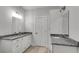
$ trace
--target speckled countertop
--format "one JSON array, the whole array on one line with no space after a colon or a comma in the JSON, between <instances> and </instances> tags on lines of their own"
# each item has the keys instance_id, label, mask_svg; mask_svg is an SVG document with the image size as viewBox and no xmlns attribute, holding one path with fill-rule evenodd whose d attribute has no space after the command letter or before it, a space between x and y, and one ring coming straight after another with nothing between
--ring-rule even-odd
<instances>
[{"instance_id":1,"label":"speckled countertop","mask_svg":"<svg viewBox=\"0 0 79 59\"><path fill-rule=\"evenodd\" d=\"M69 35L65 34L53 34L49 35L51 36L53 46L54 45L59 45L70 46L74 46L79 47L79 42L78 42L71 38L69 38ZM57 37L57 38L56 39L56 37Z\"/></svg>"},{"instance_id":2,"label":"speckled countertop","mask_svg":"<svg viewBox=\"0 0 79 59\"><path fill-rule=\"evenodd\" d=\"M24 37L25 36L31 35L33 33L31 32L22 32L20 33L12 34L1 36L0 35L0 40L13 40Z\"/></svg>"}]
</instances>

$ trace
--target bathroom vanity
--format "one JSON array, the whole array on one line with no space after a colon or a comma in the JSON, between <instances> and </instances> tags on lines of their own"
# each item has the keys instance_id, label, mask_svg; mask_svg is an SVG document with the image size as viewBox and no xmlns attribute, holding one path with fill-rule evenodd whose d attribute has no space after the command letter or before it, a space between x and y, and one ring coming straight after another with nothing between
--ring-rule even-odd
<instances>
[{"instance_id":1,"label":"bathroom vanity","mask_svg":"<svg viewBox=\"0 0 79 59\"><path fill-rule=\"evenodd\" d=\"M68 35L62 34L51 34L52 46L52 52L55 53L78 53L79 51L79 42L76 41L68 37Z\"/></svg>"},{"instance_id":2,"label":"bathroom vanity","mask_svg":"<svg viewBox=\"0 0 79 59\"><path fill-rule=\"evenodd\" d=\"M6 36L0 37L0 53L20 53L24 52L27 48L29 48L31 44L32 34L33 33L29 33L27 32L25 33L19 33Z\"/></svg>"}]
</instances>

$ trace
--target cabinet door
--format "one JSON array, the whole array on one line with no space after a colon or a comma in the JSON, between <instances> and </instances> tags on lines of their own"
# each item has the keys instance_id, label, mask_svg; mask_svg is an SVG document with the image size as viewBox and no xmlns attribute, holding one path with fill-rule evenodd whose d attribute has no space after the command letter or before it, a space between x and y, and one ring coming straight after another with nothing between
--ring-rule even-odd
<instances>
[{"instance_id":1,"label":"cabinet door","mask_svg":"<svg viewBox=\"0 0 79 59\"><path fill-rule=\"evenodd\" d=\"M22 47L25 51L26 49L27 45L26 47L27 43L27 39L28 38L24 37L23 36Z\"/></svg>"},{"instance_id":2,"label":"cabinet door","mask_svg":"<svg viewBox=\"0 0 79 59\"><path fill-rule=\"evenodd\" d=\"M53 53L77 53L77 47L64 46L53 45Z\"/></svg>"},{"instance_id":3,"label":"cabinet door","mask_svg":"<svg viewBox=\"0 0 79 59\"><path fill-rule=\"evenodd\" d=\"M77 53L79 53L79 47L77 47Z\"/></svg>"},{"instance_id":4,"label":"cabinet door","mask_svg":"<svg viewBox=\"0 0 79 59\"><path fill-rule=\"evenodd\" d=\"M27 35L28 42L26 42L30 45L31 44L32 36L30 34L28 37Z\"/></svg>"},{"instance_id":5,"label":"cabinet door","mask_svg":"<svg viewBox=\"0 0 79 59\"><path fill-rule=\"evenodd\" d=\"M2 40L1 38L0 43L0 53L11 53L12 51L12 41L10 40Z\"/></svg>"},{"instance_id":6,"label":"cabinet door","mask_svg":"<svg viewBox=\"0 0 79 59\"><path fill-rule=\"evenodd\" d=\"M25 49L24 50L28 48L31 44L31 36L25 36L27 37L23 37L23 44L22 45L24 46L21 46Z\"/></svg>"},{"instance_id":7,"label":"cabinet door","mask_svg":"<svg viewBox=\"0 0 79 59\"><path fill-rule=\"evenodd\" d=\"M14 52L18 53L23 52L22 49L22 38L20 38L13 41L13 52Z\"/></svg>"}]
</instances>

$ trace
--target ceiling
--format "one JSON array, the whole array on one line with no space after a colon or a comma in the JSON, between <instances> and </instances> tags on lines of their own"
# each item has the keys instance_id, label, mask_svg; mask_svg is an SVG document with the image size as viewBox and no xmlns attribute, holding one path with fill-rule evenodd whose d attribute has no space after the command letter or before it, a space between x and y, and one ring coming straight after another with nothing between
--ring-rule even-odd
<instances>
[{"instance_id":1,"label":"ceiling","mask_svg":"<svg viewBox=\"0 0 79 59\"><path fill-rule=\"evenodd\" d=\"M62 7L63 6L24 6L22 7L26 10L31 10L41 8L47 8L58 9Z\"/></svg>"}]
</instances>

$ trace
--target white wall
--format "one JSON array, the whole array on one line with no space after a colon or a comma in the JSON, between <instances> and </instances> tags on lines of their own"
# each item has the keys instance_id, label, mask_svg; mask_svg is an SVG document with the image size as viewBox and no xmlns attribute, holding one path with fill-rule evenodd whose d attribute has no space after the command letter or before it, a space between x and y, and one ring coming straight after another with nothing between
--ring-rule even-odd
<instances>
[{"instance_id":1,"label":"white wall","mask_svg":"<svg viewBox=\"0 0 79 59\"><path fill-rule=\"evenodd\" d=\"M55 9L57 10L50 10L50 18L51 16L50 23L51 23L50 27L51 25L50 29L51 29L50 33L53 34L62 34L63 33L62 30L62 22L63 20L62 13L60 13L60 9Z\"/></svg>"},{"instance_id":2,"label":"white wall","mask_svg":"<svg viewBox=\"0 0 79 59\"><path fill-rule=\"evenodd\" d=\"M69 16L69 11L67 10L63 16L62 25L62 30L63 34L69 34L69 30L68 32L69 28L68 29L69 25L68 22L69 24L69 18L68 20Z\"/></svg>"},{"instance_id":3,"label":"white wall","mask_svg":"<svg viewBox=\"0 0 79 59\"><path fill-rule=\"evenodd\" d=\"M50 22L50 34L68 34L68 11L66 9L64 12L60 12L60 9L55 9L57 10L50 10L50 19L51 17Z\"/></svg>"},{"instance_id":4,"label":"white wall","mask_svg":"<svg viewBox=\"0 0 79 59\"><path fill-rule=\"evenodd\" d=\"M52 6L48 7L50 6L46 7L42 7L44 6L40 7L41 6L38 7L35 6L35 8L33 8L33 10L32 10L26 10L25 21L25 31L28 32L33 32L33 27L34 23L33 16L34 16L33 11L34 10L36 10L38 13L40 9L43 15L45 13L43 11L49 12L47 11L53 9L58 9L62 7L56 6L58 7L53 6L52 8ZM31 8L33 7L28 7ZM40 12L40 14L41 14L41 13Z\"/></svg>"},{"instance_id":5,"label":"white wall","mask_svg":"<svg viewBox=\"0 0 79 59\"><path fill-rule=\"evenodd\" d=\"M25 18L25 31L28 32L33 32L33 25L34 23L33 20L34 22L33 18L32 11L26 11Z\"/></svg>"},{"instance_id":6,"label":"white wall","mask_svg":"<svg viewBox=\"0 0 79 59\"><path fill-rule=\"evenodd\" d=\"M75 39L73 40L79 41L79 6L69 6L71 7L67 7L69 11L69 32L70 38Z\"/></svg>"},{"instance_id":7,"label":"white wall","mask_svg":"<svg viewBox=\"0 0 79 59\"><path fill-rule=\"evenodd\" d=\"M21 8L17 7L13 7L5 6L0 6L0 35L4 35L11 34L11 32L12 28L11 30L12 22L12 13L17 11L18 12L23 16L24 16L24 15L23 11L24 12Z\"/></svg>"}]
</instances>

